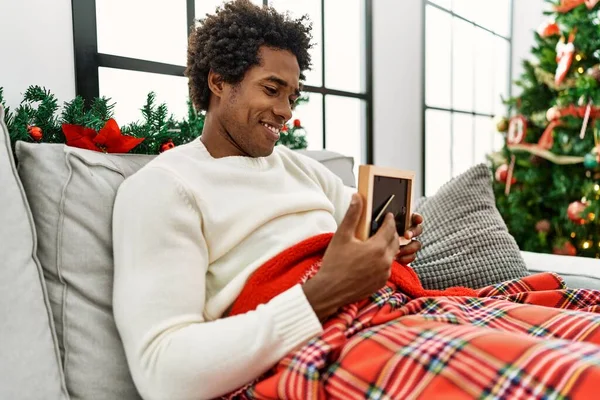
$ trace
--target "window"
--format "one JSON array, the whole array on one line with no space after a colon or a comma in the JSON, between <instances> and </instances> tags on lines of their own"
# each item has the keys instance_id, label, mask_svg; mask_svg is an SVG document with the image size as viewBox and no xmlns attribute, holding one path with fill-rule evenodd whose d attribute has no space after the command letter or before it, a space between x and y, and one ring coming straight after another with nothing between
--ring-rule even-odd
<instances>
[{"instance_id":1,"label":"window","mask_svg":"<svg viewBox=\"0 0 600 400\"><path fill-rule=\"evenodd\" d=\"M154 91L159 102L165 102L176 117L184 117L187 112L188 88L184 73L186 61L188 28L208 13L213 13L224 0L181 0L149 2L142 0L73 0L73 14L77 93L88 101L97 96L108 96L116 102L115 116L121 125L141 118L139 109L144 103L147 93ZM269 5L294 17L308 14L313 24L313 36L316 46L311 50L312 70L307 72L304 93L310 101L295 108L293 118L299 118L306 130L309 149L327 149L355 157L356 163L372 162L372 107L371 0L251 0L258 5Z\"/></svg>"},{"instance_id":2,"label":"window","mask_svg":"<svg viewBox=\"0 0 600 400\"><path fill-rule=\"evenodd\" d=\"M510 97L512 0L425 0L425 69L424 100L424 191L426 196L433 195L442 184L477 163L485 161L485 155L502 147L502 136L495 131L494 117L506 115L506 107L501 100Z\"/></svg>"}]
</instances>

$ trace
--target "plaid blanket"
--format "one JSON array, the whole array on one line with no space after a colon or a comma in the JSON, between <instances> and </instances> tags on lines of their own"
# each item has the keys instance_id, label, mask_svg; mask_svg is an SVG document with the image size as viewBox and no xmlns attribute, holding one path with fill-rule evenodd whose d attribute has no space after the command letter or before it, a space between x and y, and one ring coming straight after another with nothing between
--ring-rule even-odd
<instances>
[{"instance_id":1,"label":"plaid blanket","mask_svg":"<svg viewBox=\"0 0 600 400\"><path fill-rule=\"evenodd\" d=\"M567 289L557 274L544 273L480 289L474 296L435 296L411 297L402 291L397 283L392 282L365 301L344 307L324 324L324 332L285 357L273 368L254 382L230 394L225 398L260 399L436 399L507 398L582 399L596 398L600 376L600 307L600 291ZM317 257L309 270L315 273L320 262Z\"/></svg>"}]
</instances>

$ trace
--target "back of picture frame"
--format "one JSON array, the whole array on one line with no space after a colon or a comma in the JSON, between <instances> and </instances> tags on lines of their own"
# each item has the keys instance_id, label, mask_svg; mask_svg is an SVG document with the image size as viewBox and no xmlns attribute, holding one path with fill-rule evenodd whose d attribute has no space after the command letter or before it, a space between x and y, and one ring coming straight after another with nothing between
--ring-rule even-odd
<instances>
[{"instance_id":1,"label":"back of picture frame","mask_svg":"<svg viewBox=\"0 0 600 400\"><path fill-rule=\"evenodd\" d=\"M396 223L396 230L401 238L410 225L412 192L415 173L412 171L395 169L370 165L359 165L358 192L363 197L363 211L357 229L356 236L362 240L366 240L375 233L383 221L387 213L393 213Z\"/></svg>"}]
</instances>

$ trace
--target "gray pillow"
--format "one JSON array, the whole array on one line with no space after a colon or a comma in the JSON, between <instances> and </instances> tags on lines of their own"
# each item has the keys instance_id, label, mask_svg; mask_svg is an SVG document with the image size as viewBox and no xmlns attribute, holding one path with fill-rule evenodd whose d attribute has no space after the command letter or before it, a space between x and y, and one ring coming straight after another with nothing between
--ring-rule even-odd
<instances>
[{"instance_id":1,"label":"gray pillow","mask_svg":"<svg viewBox=\"0 0 600 400\"><path fill-rule=\"evenodd\" d=\"M36 240L34 224L27 200L16 170L7 128L4 122L4 110L0 104L0 243L2 247L0 262L0 314L2 318L0 325L0 399L68 399L49 303L41 267L36 255Z\"/></svg>"},{"instance_id":2,"label":"gray pillow","mask_svg":"<svg viewBox=\"0 0 600 400\"><path fill-rule=\"evenodd\" d=\"M411 265L418 274L425 288L442 289L453 286L462 286L477 288L528 275L526 266L515 240L509 233L503 220L496 206L491 184L492 180L489 168L481 163L443 185L435 195L419 202L415 210L424 216L424 231L420 239L423 246L416 259Z\"/></svg>"},{"instance_id":3,"label":"gray pillow","mask_svg":"<svg viewBox=\"0 0 600 400\"><path fill-rule=\"evenodd\" d=\"M140 399L128 368L122 344L118 335L112 312L113 265L112 260L112 212L115 194L122 181L154 157L145 155L114 155L84 150L59 144L36 144L17 142L17 157L19 161L19 173L29 200L39 239L38 255L43 268L63 363L67 388L72 399L116 400Z\"/></svg>"}]
</instances>

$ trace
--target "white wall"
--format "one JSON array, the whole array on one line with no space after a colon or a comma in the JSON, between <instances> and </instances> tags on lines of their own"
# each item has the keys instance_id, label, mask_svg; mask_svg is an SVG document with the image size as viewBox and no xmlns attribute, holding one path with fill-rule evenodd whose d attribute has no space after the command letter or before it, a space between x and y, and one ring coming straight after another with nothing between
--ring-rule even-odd
<instances>
[{"instance_id":1,"label":"white wall","mask_svg":"<svg viewBox=\"0 0 600 400\"><path fill-rule=\"evenodd\" d=\"M422 193L422 114L423 110L422 75L424 69L422 63L423 35L422 23L423 17L423 0L373 0L373 23L374 119L374 162L378 165L416 171L416 179L413 190L414 197L419 198Z\"/></svg>"},{"instance_id":2,"label":"white wall","mask_svg":"<svg viewBox=\"0 0 600 400\"><path fill-rule=\"evenodd\" d=\"M0 26L0 36L2 43L0 70L0 86L4 88L4 95L7 100L7 105L13 109L18 105L22 98L22 94L28 86L36 84L47 88L57 96L59 104L72 99L75 95L75 83L71 0L0 0L0 12L2 19Z\"/></svg>"}]
</instances>

